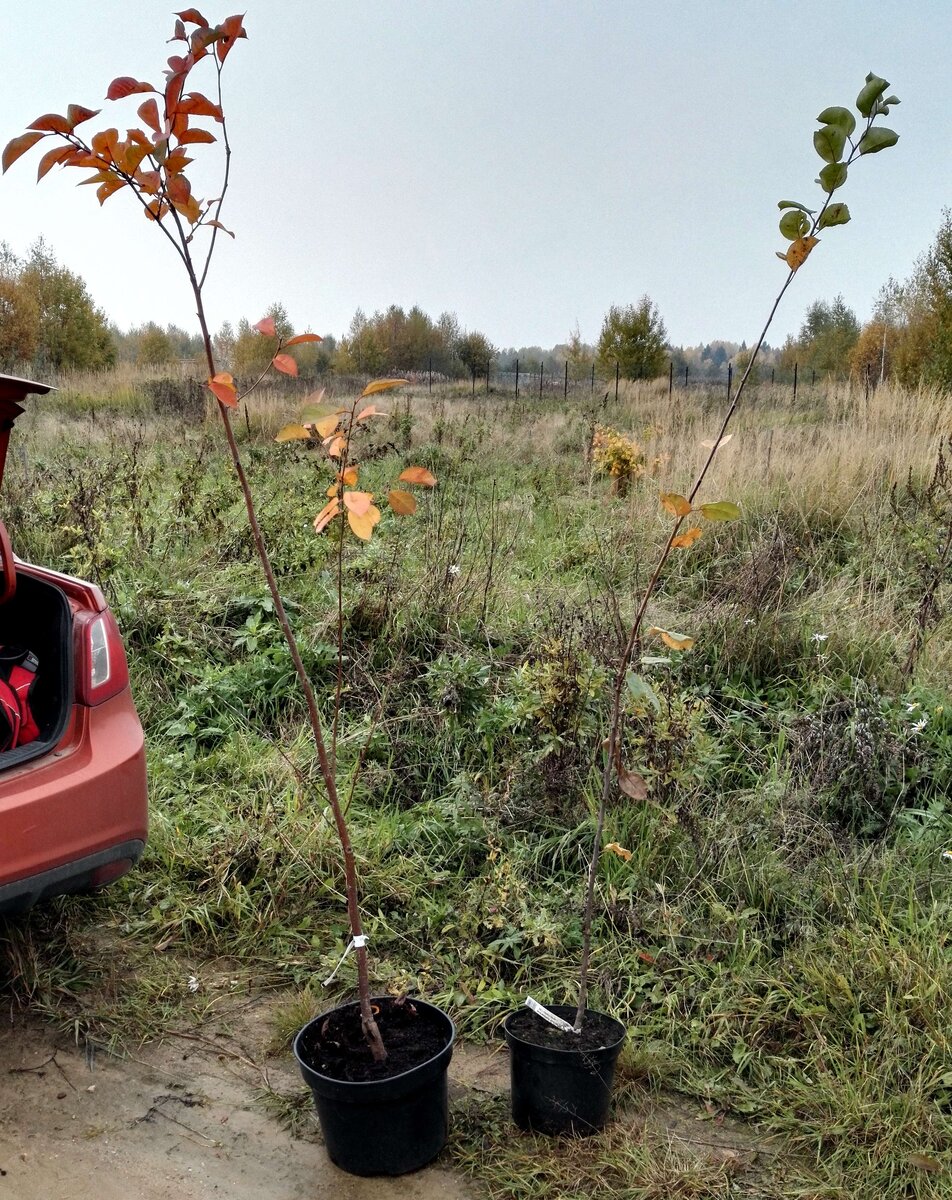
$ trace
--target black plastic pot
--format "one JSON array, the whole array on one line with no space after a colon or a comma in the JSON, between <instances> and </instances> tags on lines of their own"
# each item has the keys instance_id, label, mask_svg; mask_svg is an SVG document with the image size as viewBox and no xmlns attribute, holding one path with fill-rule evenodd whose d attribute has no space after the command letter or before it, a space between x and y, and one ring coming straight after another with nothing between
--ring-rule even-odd
<instances>
[{"instance_id":1,"label":"black plastic pot","mask_svg":"<svg viewBox=\"0 0 952 1200\"><path fill-rule=\"evenodd\" d=\"M520 1033L514 1033L510 1027L521 1011L507 1017L504 1028L510 1051L511 1101L513 1121L522 1129L551 1135L565 1134L586 1135L594 1133L604 1126L609 1112L616 1063L626 1035L625 1026L605 1014L594 1014L608 1025L603 1045L585 1050L571 1047L572 1034L563 1034L565 1049L535 1044ZM566 1020L575 1020L575 1005L548 1005L551 1011Z\"/></svg>"},{"instance_id":2,"label":"black plastic pot","mask_svg":"<svg viewBox=\"0 0 952 1200\"><path fill-rule=\"evenodd\" d=\"M445 1144L448 1131L447 1071L456 1035L455 1025L444 1012L418 998L412 1003L445 1026L446 1045L434 1056L396 1076L365 1082L351 1082L329 1077L314 1069L307 1057L308 1032L324 1022L329 1013L322 1014L300 1030L294 1041L294 1053L305 1081L310 1087L329 1158L341 1169L357 1176L400 1175L419 1169L436 1157ZM357 1008L356 1003L341 1008Z\"/></svg>"}]
</instances>

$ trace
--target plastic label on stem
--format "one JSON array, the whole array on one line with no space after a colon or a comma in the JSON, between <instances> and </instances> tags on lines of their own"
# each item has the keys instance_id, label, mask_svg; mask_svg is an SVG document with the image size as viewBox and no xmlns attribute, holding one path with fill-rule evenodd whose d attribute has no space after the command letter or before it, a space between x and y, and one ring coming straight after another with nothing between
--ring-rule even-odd
<instances>
[{"instance_id":1,"label":"plastic label on stem","mask_svg":"<svg viewBox=\"0 0 952 1200\"><path fill-rule=\"evenodd\" d=\"M564 1032L571 1033L577 1033L572 1024L555 1014L531 997L527 997L524 1004L532 1011L550 1024Z\"/></svg>"}]
</instances>

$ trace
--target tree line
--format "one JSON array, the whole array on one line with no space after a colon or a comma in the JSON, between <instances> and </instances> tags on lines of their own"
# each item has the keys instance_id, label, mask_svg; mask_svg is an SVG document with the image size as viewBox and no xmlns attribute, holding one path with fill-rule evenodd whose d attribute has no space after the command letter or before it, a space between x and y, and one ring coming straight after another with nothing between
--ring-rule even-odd
<instances>
[{"instance_id":1,"label":"tree line","mask_svg":"<svg viewBox=\"0 0 952 1200\"><path fill-rule=\"evenodd\" d=\"M718 378L747 364L747 344L719 341L688 348L671 346L659 308L646 294L636 303L610 306L595 343L584 342L577 324L564 342L552 347L496 347L483 332L463 328L455 312L442 312L435 320L416 306L406 310L396 304L370 315L358 308L343 336L324 335L324 341L299 348L301 374L379 375L431 371L437 376L457 378L516 370L562 371L567 363L575 378L593 369L602 377L651 378L667 373L670 363L678 373L688 369L694 379ZM877 295L870 320L863 325L841 296L811 303L798 332L778 348L764 347L762 367L811 369L827 378L853 375L877 381L891 379L910 387L921 381L952 387L952 210L946 210L934 241L902 283L890 278ZM40 238L22 258L0 241L0 370L28 369L37 375L66 368L106 369L121 361L154 367L196 361L202 352L198 334L152 322L125 331L109 321L90 296L83 279L58 263L48 244ZM215 337L218 359L239 378L264 369L274 348L254 330L247 317L234 327L226 321ZM291 336L292 325L282 304L268 309L280 335Z\"/></svg>"}]
</instances>

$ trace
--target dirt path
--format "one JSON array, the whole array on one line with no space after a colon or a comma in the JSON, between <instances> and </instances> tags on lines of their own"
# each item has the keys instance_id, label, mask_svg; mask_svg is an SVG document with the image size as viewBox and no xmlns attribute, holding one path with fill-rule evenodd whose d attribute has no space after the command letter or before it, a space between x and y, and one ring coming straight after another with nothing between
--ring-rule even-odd
<instances>
[{"instance_id":1,"label":"dirt path","mask_svg":"<svg viewBox=\"0 0 952 1200\"><path fill-rule=\"evenodd\" d=\"M320 1200L470 1200L473 1194L460 1179L437 1166L399 1179L357 1179L334 1168L318 1141L293 1140L264 1109L255 1096L264 1085L289 1094L303 1087L290 1062L260 1066L235 1039L215 1041L197 1035L176 1037L133 1058L117 1058L77 1046L40 1025L17 1022L0 1026L0 1200L217 1200ZM491 1064L467 1063L470 1075L477 1076Z\"/></svg>"}]
</instances>

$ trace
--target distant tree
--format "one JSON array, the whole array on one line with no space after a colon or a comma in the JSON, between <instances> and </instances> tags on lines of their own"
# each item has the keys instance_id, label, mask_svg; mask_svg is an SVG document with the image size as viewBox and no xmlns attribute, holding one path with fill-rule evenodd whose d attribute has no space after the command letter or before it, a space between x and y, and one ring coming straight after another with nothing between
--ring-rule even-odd
<instances>
[{"instance_id":1,"label":"distant tree","mask_svg":"<svg viewBox=\"0 0 952 1200\"><path fill-rule=\"evenodd\" d=\"M849 373L851 352L859 337L860 326L856 315L846 304L841 294L829 304L819 299L808 307L797 338L788 338L781 355L782 364L790 368L795 363L829 375L843 376Z\"/></svg>"},{"instance_id":2,"label":"distant tree","mask_svg":"<svg viewBox=\"0 0 952 1200\"><path fill-rule=\"evenodd\" d=\"M601 371L607 375L614 373L617 362L622 376L627 379L655 377L663 372L667 362L666 329L657 308L646 294L637 305L612 306L605 316L597 348L597 360Z\"/></svg>"},{"instance_id":3,"label":"distant tree","mask_svg":"<svg viewBox=\"0 0 952 1200\"><path fill-rule=\"evenodd\" d=\"M578 321L571 332L565 350L566 360L572 373L577 376L581 374L591 366L594 357L592 348L582 341Z\"/></svg>"},{"instance_id":4,"label":"distant tree","mask_svg":"<svg viewBox=\"0 0 952 1200\"><path fill-rule=\"evenodd\" d=\"M278 338L265 336L254 330L247 318L242 318L239 324L232 355L233 372L240 377L258 375L267 368L275 352ZM279 303L273 303L262 316L270 316L274 320L277 335L284 339L293 336L294 330L285 308Z\"/></svg>"},{"instance_id":5,"label":"distant tree","mask_svg":"<svg viewBox=\"0 0 952 1200\"><path fill-rule=\"evenodd\" d=\"M225 369L232 371L234 367L234 353L236 342L236 335L230 322L225 321L213 339L216 361Z\"/></svg>"},{"instance_id":6,"label":"distant tree","mask_svg":"<svg viewBox=\"0 0 952 1200\"><path fill-rule=\"evenodd\" d=\"M167 333L161 327L154 323L149 323L140 331L137 355L137 362L141 365L151 366L166 365L175 358L171 341Z\"/></svg>"},{"instance_id":7,"label":"distant tree","mask_svg":"<svg viewBox=\"0 0 952 1200\"><path fill-rule=\"evenodd\" d=\"M30 294L39 314L38 337L35 356L38 366L55 368L70 367L98 369L115 363L116 352L104 313L95 306L82 279L58 264L49 247L41 238L32 247L19 272L19 283Z\"/></svg>"},{"instance_id":8,"label":"distant tree","mask_svg":"<svg viewBox=\"0 0 952 1200\"><path fill-rule=\"evenodd\" d=\"M469 374L483 375L487 374L491 363L496 353L496 348L484 334L474 331L465 334L459 341L457 345L457 355Z\"/></svg>"},{"instance_id":9,"label":"distant tree","mask_svg":"<svg viewBox=\"0 0 952 1200\"><path fill-rule=\"evenodd\" d=\"M8 371L17 365L33 361L39 341L40 321L39 307L33 294L23 287L15 275L7 275L0 272L0 366Z\"/></svg>"}]
</instances>

